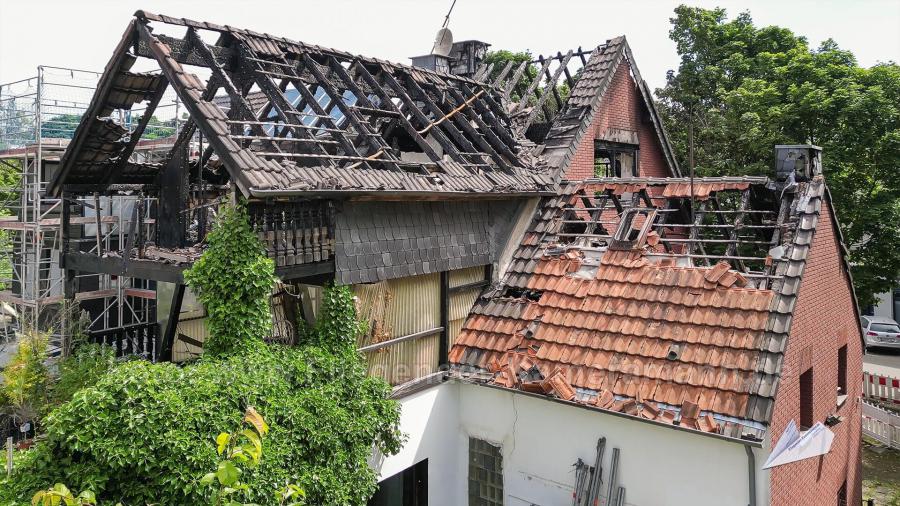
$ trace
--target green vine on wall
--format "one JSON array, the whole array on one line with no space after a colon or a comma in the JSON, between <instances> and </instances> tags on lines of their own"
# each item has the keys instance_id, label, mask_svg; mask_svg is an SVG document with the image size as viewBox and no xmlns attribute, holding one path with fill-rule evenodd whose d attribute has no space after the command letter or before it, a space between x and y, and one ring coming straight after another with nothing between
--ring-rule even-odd
<instances>
[{"instance_id":1,"label":"green vine on wall","mask_svg":"<svg viewBox=\"0 0 900 506\"><path fill-rule=\"evenodd\" d=\"M212 356L256 349L262 344L262 339L271 331L271 317L269 299L275 279L273 261L267 257L264 246L250 227L248 215L245 206L227 207L222 211L219 224L206 236L209 246L202 256L184 275L186 283L195 293L206 309L208 317L207 322L210 336L204 344L204 354Z\"/></svg>"}]
</instances>

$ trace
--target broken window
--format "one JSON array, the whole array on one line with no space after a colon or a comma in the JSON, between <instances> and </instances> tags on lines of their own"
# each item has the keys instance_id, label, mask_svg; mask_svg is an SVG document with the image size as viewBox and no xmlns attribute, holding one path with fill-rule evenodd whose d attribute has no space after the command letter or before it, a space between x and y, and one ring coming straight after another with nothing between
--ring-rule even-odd
<instances>
[{"instance_id":1,"label":"broken window","mask_svg":"<svg viewBox=\"0 0 900 506\"><path fill-rule=\"evenodd\" d=\"M838 379L837 392L839 396L848 394L847 383L847 344L838 349Z\"/></svg>"},{"instance_id":2,"label":"broken window","mask_svg":"<svg viewBox=\"0 0 900 506\"><path fill-rule=\"evenodd\" d=\"M639 151L636 145L605 142L595 142L594 167L594 177L630 177L638 175L638 157Z\"/></svg>"},{"instance_id":3,"label":"broken window","mask_svg":"<svg viewBox=\"0 0 900 506\"><path fill-rule=\"evenodd\" d=\"M501 447L476 438L469 438L469 461L468 484L469 506L500 506L504 505L503 494L503 480Z\"/></svg>"},{"instance_id":4,"label":"broken window","mask_svg":"<svg viewBox=\"0 0 900 506\"><path fill-rule=\"evenodd\" d=\"M800 384L800 427L802 431L809 428L813 425L813 370L810 368L801 375L799 380Z\"/></svg>"}]
</instances>

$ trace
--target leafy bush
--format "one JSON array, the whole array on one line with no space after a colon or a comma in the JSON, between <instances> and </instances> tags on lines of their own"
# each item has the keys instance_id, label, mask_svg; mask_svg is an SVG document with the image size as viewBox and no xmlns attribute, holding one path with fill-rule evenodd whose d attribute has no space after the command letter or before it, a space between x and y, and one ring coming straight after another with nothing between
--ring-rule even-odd
<instances>
[{"instance_id":1,"label":"leafy bush","mask_svg":"<svg viewBox=\"0 0 900 506\"><path fill-rule=\"evenodd\" d=\"M28 331L19 339L16 353L3 372L0 387L0 399L3 403L4 415L11 418L15 424L34 420L44 413L48 405L48 393L50 382L50 375L45 363L47 356L48 339L46 335L38 332Z\"/></svg>"},{"instance_id":2,"label":"leafy bush","mask_svg":"<svg viewBox=\"0 0 900 506\"><path fill-rule=\"evenodd\" d=\"M69 401L77 391L93 385L107 372L115 366L116 362L114 350L110 347L97 344L84 343L76 347L72 355L63 359L59 363L59 376L53 387L50 397L52 405L58 405Z\"/></svg>"},{"instance_id":3,"label":"leafy bush","mask_svg":"<svg viewBox=\"0 0 900 506\"><path fill-rule=\"evenodd\" d=\"M117 365L92 386L76 392L70 401L53 411L44 422L48 434L27 455L0 494L0 502L27 502L35 492L58 482L77 490L92 490L100 503L182 505L208 502L210 491L199 479L220 461L214 446L210 444L221 430L242 417L247 407L254 406L271 426L262 446L265 457L256 467L246 469L241 478L248 499L263 504L272 503L274 492L289 483L305 490L309 504L322 505L364 504L376 489L376 476L367 463L373 447L387 455L400 451L399 406L388 398L390 388L383 380L368 377L361 356L354 350L354 338L359 330L350 290L344 286L325 289L325 307L307 342L299 347L265 346L261 341L265 328L261 317L269 318L268 300L274 270L250 229L237 218L247 216L241 211L229 211L216 232L219 247L210 247L188 277L211 309L209 326L219 332L214 341L216 351L185 367L136 361ZM220 255L245 260L251 268L232 264ZM241 296L225 292L228 286Z\"/></svg>"}]
</instances>

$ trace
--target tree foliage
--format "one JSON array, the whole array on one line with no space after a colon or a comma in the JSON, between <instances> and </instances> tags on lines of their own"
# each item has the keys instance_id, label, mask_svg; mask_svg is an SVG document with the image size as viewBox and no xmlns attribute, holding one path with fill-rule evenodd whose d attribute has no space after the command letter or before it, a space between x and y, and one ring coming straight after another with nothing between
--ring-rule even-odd
<instances>
[{"instance_id":1,"label":"tree foliage","mask_svg":"<svg viewBox=\"0 0 900 506\"><path fill-rule=\"evenodd\" d=\"M274 493L289 484L305 491L309 504L326 505L364 504L376 489L376 475L367 463L373 448L388 455L400 449L399 406L388 398L391 389L383 380L368 377L361 356L353 349L359 326L348 287L333 287L325 289L326 306L315 329L329 332L297 347L265 346L262 341L267 325L261 321L272 287L273 267L246 222L243 210L226 211L202 260L188 276L208 305L210 330L216 329L215 351L185 366L134 361L119 364L90 387L76 392L70 401L54 410L45 420L46 436L25 456L7 484L0 483L0 503L26 503L34 493L54 483L63 483L75 490L93 490L99 503L180 505L206 503L211 490L200 479L221 461L213 442L222 428L231 426L253 405L270 426L260 448L265 457L256 467L246 467L240 477L246 499L263 505L278 501Z\"/></svg>"},{"instance_id":2,"label":"tree foliage","mask_svg":"<svg viewBox=\"0 0 900 506\"><path fill-rule=\"evenodd\" d=\"M756 27L747 11L728 21L725 9L706 9L683 6L676 8L670 35L682 59L677 72L669 71L666 87L657 90L661 112L683 168L688 166L690 125L693 129L694 157L697 175L773 174L775 144L810 143L822 146L824 168L848 247L857 294L862 305L872 303L875 295L891 288L900 278L900 161L900 66L889 62L866 69L859 66L853 55L829 39L813 50L806 39L778 26Z\"/></svg>"}]
</instances>

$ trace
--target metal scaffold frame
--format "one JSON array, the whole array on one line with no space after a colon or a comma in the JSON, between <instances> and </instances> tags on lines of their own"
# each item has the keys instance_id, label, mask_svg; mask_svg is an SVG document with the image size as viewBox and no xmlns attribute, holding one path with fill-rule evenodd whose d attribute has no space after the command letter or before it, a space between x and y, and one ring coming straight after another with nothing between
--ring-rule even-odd
<instances>
[{"instance_id":1,"label":"metal scaffold frame","mask_svg":"<svg viewBox=\"0 0 900 506\"><path fill-rule=\"evenodd\" d=\"M111 335L115 329L131 325L155 323L155 284L150 281L116 275L87 273L68 276L60 261L64 234L62 229L63 199L47 197L46 190L70 139L88 107L101 73L61 67L38 66L36 76L0 85L0 345L11 342L24 330L35 330L49 334L51 354L64 350L67 337L65 318L74 313L64 310L68 286L78 288L72 296L89 315L88 331L97 336ZM69 248L99 254L116 250L127 243L133 220L137 219L147 235L156 226L151 214L155 208L156 200L135 194L127 195L68 198L71 215L68 233ZM171 118L146 127L144 134L153 133L151 140L137 147L132 158L142 161L157 161L168 152L182 121L177 97L171 94L156 108L156 115ZM130 131L140 118L140 109L113 112L111 116Z\"/></svg>"}]
</instances>

